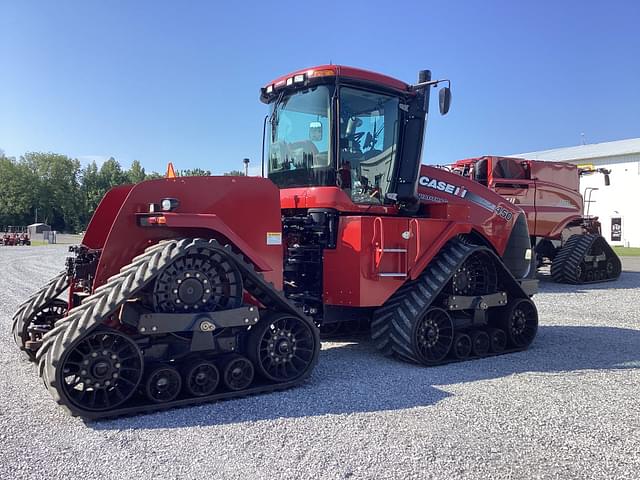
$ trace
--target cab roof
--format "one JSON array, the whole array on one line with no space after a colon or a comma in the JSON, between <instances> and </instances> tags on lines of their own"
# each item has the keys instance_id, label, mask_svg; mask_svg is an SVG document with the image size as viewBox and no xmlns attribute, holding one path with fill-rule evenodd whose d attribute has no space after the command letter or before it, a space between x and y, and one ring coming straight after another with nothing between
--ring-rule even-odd
<instances>
[{"instance_id":1,"label":"cab roof","mask_svg":"<svg viewBox=\"0 0 640 480\"><path fill-rule=\"evenodd\" d=\"M411 85L397 79L381 74L358 68L341 65L321 65L317 66L298 70L277 78L271 82L267 83L264 88L271 86L277 87L286 83L288 79L304 74L308 78L326 77L333 76L358 81L375 84L401 92L408 93L412 92Z\"/></svg>"}]
</instances>

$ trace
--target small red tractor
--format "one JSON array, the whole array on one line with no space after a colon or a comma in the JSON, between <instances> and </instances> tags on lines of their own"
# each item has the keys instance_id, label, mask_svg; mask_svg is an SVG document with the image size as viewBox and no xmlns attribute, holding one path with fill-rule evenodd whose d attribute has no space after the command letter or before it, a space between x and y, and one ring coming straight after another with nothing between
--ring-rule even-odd
<instances>
[{"instance_id":1,"label":"small red tractor","mask_svg":"<svg viewBox=\"0 0 640 480\"><path fill-rule=\"evenodd\" d=\"M601 226L597 217L585 215L583 198L579 189L579 179L582 174L604 173L605 184L609 185L609 171L605 169L580 168L574 164L491 156L459 160L451 167L453 171L474 180L491 189L524 210L538 267L550 263L552 279L558 283L581 284L617 280L621 273L621 261L601 234Z\"/></svg>"},{"instance_id":2,"label":"small red tractor","mask_svg":"<svg viewBox=\"0 0 640 480\"><path fill-rule=\"evenodd\" d=\"M311 374L320 350L319 327L357 319L369 324L374 345L385 355L428 366L527 349L537 333L538 317L532 297L538 282L527 278L532 256L525 214L520 208L475 181L420 163L430 88L445 81L431 80L430 71L420 71L418 84L411 85L374 72L328 64L291 73L264 86L260 99L271 107L265 131L267 177L175 177L116 187L107 193L93 215L81 245L73 248L65 269L17 309L13 330L17 344L38 362L39 371L55 400L75 415L92 418L129 414L278 390L298 385ZM449 110L450 89L440 89L440 112ZM67 301L58 298L67 289Z\"/></svg>"},{"instance_id":3,"label":"small red tractor","mask_svg":"<svg viewBox=\"0 0 640 480\"><path fill-rule=\"evenodd\" d=\"M26 246L31 245L30 239L25 227L7 226L6 231L0 238L0 244L7 246Z\"/></svg>"}]
</instances>

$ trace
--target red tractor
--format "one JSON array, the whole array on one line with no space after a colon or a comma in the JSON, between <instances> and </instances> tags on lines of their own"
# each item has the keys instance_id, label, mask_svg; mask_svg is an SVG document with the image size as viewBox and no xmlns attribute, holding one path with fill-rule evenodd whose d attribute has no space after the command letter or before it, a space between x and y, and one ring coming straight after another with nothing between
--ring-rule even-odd
<instances>
[{"instance_id":1,"label":"red tractor","mask_svg":"<svg viewBox=\"0 0 640 480\"><path fill-rule=\"evenodd\" d=\"M459 160L452 167L453 171L470 178L493 190L515 205L523 209L527 217L532 246L535 250L537 267L551 262L551 278L557 282L575 284L591 283L616 280L621 275L621 261L601 234L601 225L597 218L584 213L584 201L579 189L579 177L586 174L601 173L605 175L605 184L609 185L609 171L604 169L580 168L570 163L541 161L491 156Z\"/></svg>"},{"instance_id":2,"label":"red tractor","mask_svg":"<svg viewBox=\"0 0 640 480\"><path fill-rule=\"evenodd\" d=\"M428 366L526 349L537 335L537 310L530 298L538 288L536 280L527 280L531 254L526 218L521 209L477 182L420 163L430 89L442 81L432 81L430 71L422 71L415 86L361 69L330 65L294 72L267 84L261 91L261 100L271 108L265 128L267 178L237 177L176 177L117 187L107 193L94 214L82 242L61 273L20 307L14 317L14 336L19 346L38 361L39 371L55 400L75 415L93 418L135 413L283 389L300 384L314 368L320 348L319 327L359 319L369 323L374 344L383 354ZM450 92L447 86L440 91L440 113L449 111ZM66 303L57 298L68 288Z\"/></svg>"}]
</instances>

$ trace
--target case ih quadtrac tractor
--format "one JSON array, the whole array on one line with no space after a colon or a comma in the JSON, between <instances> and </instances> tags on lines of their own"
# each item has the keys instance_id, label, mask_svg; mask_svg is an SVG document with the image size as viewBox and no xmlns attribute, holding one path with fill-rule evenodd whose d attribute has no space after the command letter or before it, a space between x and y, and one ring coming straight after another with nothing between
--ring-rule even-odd
<instances>
[{"instance_id":1,"label":"case ih quadtrac tractor","mask_svg":"<svg viewBox=\"0 0 640 480\"><path fill-rule=\"evenodd\" d=\"M495 191L525 211L532 244L535 250L537 267L551 262L551 278L558 283L581 284L616 280L621 275L621 261L601 234L601 226L597 217L585 215L583 198L579 189L579 177L584 174L601 173L605 175L605 184L609 184L609 171L604 169L580 168L573 164L502 157L487 156L457 161L452 167L455 172L471 178Z\"/></svg>"},{"instance_id":2,"label":"case ih quadtrac tractor","mask_svg":"<svg viewBox=\"0 0 640 480\"><path fill-rule=\"evenodd\" d=\"M176 177L113 188L102 200L66 269L20 307L14 317L14 335L19 346L37 360L40 374L55 400L75 415L94 418L134 413L282 389L301 383L314 368L320 347L318 326L358 319L369 322L373 341L383 354L428 366L525 349L537 335L537 310L530 298L538 284L527 279L531 255L526 219L521 209L475 181L420 163L430 88L439 83L423 70L416 86L360 69L332 65L298 71L269 83L260 93L271 112L265 125L267 178L235 177ZM449 109L450 91L445 87L440 92L441 113ZM57 298L68 288L67 301Z\"/></svg>"}]
</instances>

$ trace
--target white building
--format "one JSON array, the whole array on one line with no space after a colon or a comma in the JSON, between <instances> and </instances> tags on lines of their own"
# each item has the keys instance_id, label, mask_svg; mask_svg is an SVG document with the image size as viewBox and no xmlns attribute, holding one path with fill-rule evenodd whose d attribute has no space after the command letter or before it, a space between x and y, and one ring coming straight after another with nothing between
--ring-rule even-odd
<instances>
[{"instance_id":1,"label":"white building","mask_svg":"<svg viewBox=\"0 0 640 480\"><path fill-rule=\"evenodd\" d=\"M582 175L580 185L584 197L587 192L585 200L588 200L588 189L593 187L590 204L585 204L585 210L589 207L589 214L598 216L602 224L602 234L611 244L635 247L640 247L640 138L532 152L508 156L539 160L570 162L579 165L592 165L596 168L611 169L610 186L605 186L603 174Z\"/></svg>"}]
</instances>

